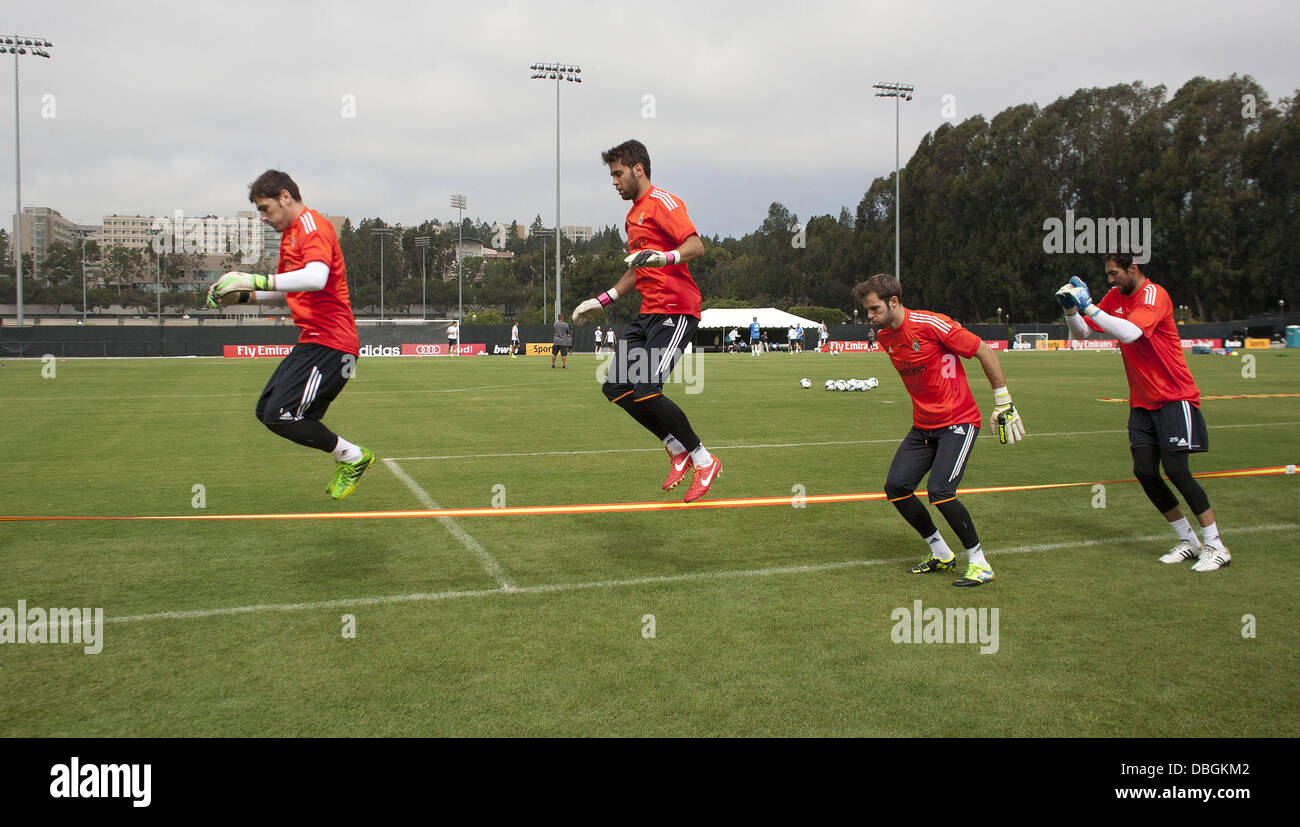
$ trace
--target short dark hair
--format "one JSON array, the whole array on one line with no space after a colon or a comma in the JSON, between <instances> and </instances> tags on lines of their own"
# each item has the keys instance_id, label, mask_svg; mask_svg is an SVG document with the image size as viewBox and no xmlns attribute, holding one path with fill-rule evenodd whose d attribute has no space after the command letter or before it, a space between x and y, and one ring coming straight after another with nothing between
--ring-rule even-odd
<instances>
[{"instance_id":1,"label":"short dark hair","mask_svg":"<svg viewBox=\"0 0 1300 827\"><path fill-rule=\"evenodd\" d=\"M647 179L651 179L651 163L647 148L638 140L630 139L601 153L602 162L607 166L616 160L630 168L640 163Z\"/></svg>"},{"instance_id":2,"label":"short dark hair","mask_svg":"<svg viewBox=\"0 0 1300 827\"><path fill-rule=\"evenodd\" d=\"M301 197L299 187L287 173L277 170L267 170L258 177L249 187L249 201L255 203L255 199L260 197L276 199L281 191L288 191L294 201L301 202Z\"/></svg>"},{"instance_id":3,"label":"short dark hair","mask_svg":"<svg viewBox=\"0 0 1300 827\"><path fill-rule=\"evenodd\" d=\"M897 297L901 300L902 293L901 284L897 278L889 274L877 274L872 276L867 280L856 285L851 291L853 295L859 302L863 302L867 295L875 293L887 305L891 297Z\"/></svg>"},{"instance_id":4,"label":"short dark hair","mask_svg":"<svg viewBox=\"0 0 1300 827\"><path fill-rule=\"evenodd\" d=\"M1123 270L1127 271L1130 266L1137 266L1141 273L1143 270L1142 264L1134 261L1134 255L1131 253L1108 253L1104 254L1104 262L1108 263L1112 261Z\"/></svg>"}]
</instances>

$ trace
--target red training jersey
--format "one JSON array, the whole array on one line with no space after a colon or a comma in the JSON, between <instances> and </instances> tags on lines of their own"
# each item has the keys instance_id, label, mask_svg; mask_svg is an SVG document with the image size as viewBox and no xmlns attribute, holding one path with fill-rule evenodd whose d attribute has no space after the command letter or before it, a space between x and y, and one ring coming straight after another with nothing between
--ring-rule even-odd
<instances>
[{"instance_id":1,"label":"red training jersey","mask_svg":"<svg viewBox=\"0 0 1300 827\"><path fill-rule=\"evenodd\" d=\"M1116 286L1111 288L1098 304L1099 308L1110 315L1127 320L1140 328L1143 335L1133 343L1119 343L1130 388L1130 407L1154 410L1175 401L1187 401L1199 408L1200 395L1186 362L1179 333L1174 322L1172 301L1164 288L1147 279L1146 284L1130 296L1123 295ZM1085 321L1094 329L1104 333L1092 320L1085 317Z\"/></svg>"},{"instance_id":2,"label":"red training jersey","mask_svg":"<svg viewBox=\"0 0 1300 827\"><path fill-rule=\"evenodd\" d=\"M287 292L286 299L296 325L302 330L298 342L320 344L357 356L359 352L359 341L355 321L350 304L345 263L334 227L321 214L311 209L305 209L282 235L277 273L299 270L311 261L321 261L329 267L329 275L325 286L321 291Z\"/></svg>"},{"instance_id":3,"label":"red training jersey","mask_svg":"<svg viewBox=\"0 0 1300 827\"><path fill-rule=\"evenodd\" d=\"M933 430L960 424L980 425L982 417L969 386L961 358L971 358L983 343L981 339L944 314L905 309L903 321L897 330L887 326L877 333L877 342L888 354L912 399L914 427L923 430Z\"/></svg>"},{"instance_id":4,"label":"red training jersey","mask_svg":"<svg viewBox=\"0 0 1300 827\"><path fill-rule=\"evenodd\" d=\"M665 190L652 186L644 195L633 203L625 222L630 254L649 248L664 252L677 249L690 237L698 234L683 203ZM643 297L640 314L683 314L700 318L701 293L690 274L688 266L683 262L659 268L641 268L636 270L636 288Z\"/></svg>"}]
</instances>

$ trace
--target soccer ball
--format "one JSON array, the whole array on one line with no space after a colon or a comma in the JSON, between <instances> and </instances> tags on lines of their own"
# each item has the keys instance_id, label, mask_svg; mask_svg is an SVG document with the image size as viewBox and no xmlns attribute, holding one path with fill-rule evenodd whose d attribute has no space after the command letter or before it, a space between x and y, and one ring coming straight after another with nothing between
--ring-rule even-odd
<instances>
[{"instance_id":1,"label":"soccer ball","mask_svg":"<svg viewBox=\"0 0 1300 827\"><path fill-rule=\"evenodd\" d=\"M828 391L835 391L835 380L831 379L826 380L824 387Z\"/></svg>"},{"instance_id":2,"label":"soccer ball","mask_svg":"<svg viewBox=\"0 0 1300 827\"><path fill-rule=\"evenodd\" d=\"M872 390L878 388L879 382L877 378L872 377L866 380L864 384L866 390Z\"/></svg>"},{"instance_id":3,"label":"soccer ball","mask_svg":"<svg viewBox=\"0 0 1300 827\"><path fill-rule=\"evenodd\" d=\"M800 380L799 384L801 388L806 389L810 388L812 383L810 379L805 377Z\"/></svg>"},{"instance_id":4,"label":"soccer ball","mask_svg":"<svg viewBox=\"0 0 1300 827\"><path fill-rule=\"evenodd\" d=\"M838 350L831 349L830 354L833 356L837 356L839 352Z\"/></svg>"},{"instance_id":5,"label":"soccer ball","mask_svg":"<svg viewBox=\"0 0 1300 827\"><path fill-rule=\"evenodd\" d=\"M846 381L841 379L835 381L835 391L846 391L848 388Z\"/></svg>"},{"instance_id":6,"label":"soccer ball","mask_svg":"<svg viewBox=\"0 0 1300 827\"><path fill-rule=\"evenodd\" d=\"M854 391L863 391L867 390L868 386L866 381L862 380L858 380L854 379Z\"/></svg>"}]
</instances>

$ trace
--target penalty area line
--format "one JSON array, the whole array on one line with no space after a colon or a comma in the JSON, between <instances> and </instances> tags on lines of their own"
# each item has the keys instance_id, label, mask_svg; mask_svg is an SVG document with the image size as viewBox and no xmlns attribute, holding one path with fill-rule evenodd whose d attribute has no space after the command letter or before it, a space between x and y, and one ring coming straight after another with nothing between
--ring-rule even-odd
<instances>
[{"instance_id":1,"label":"penalty area line","mask_svg":"<svg viewBox=\"0 0 1300 827\"><path fill-rule=\"evenodd\" d=\"M671 510L795 506L884 500L888 496L883 492L871 492L821 495L786 495L775 497L735 498L687 503L676 501L463 508L442 508L391 459L383 459L384 463L411 489L427 508L420 510L213 515L201 514L122 516L36 516L10 515L0 516L0 522L153 521L356 519L431 518L443 520L460 517L539 516L645 512ZM1022 492L1102 485L1136 483L1136 478L1123 479L964 488L958 490L957 495ZM501 582L504 576L487 551L453 522L443 524L483 562L488 573ZM1195 478L1216 478L1283 475L1288 473L1287 466L1268 467L1194 473Z\"/></svg>"},{"instance_id":2,"label":"penalty area line","mask_svg":"<svg viewBox=\"0 0 1300 827\"><path fill-rule=\"evenodd\" d=\"M286 612L499 596L538 595L620 587L715 581L827 572L848 569L903 563L917 559L915 554L903 557L852 560L817 564L626 578L493 589L463 590L337 599L311 602L248 605L235 607L173 611L105 618L105 623L134 623L161 620L192 619L272 612ZM1092 549L1123 544L1158 542L1169 539L1168 532L1157 534L1068 541L1020 546L989 552L995 560L1004 555L1050 552L1068 549ZM1233 528L1231 535L1296 530L1296 524L1268 524Z\"/></svg>"}]
</instances>

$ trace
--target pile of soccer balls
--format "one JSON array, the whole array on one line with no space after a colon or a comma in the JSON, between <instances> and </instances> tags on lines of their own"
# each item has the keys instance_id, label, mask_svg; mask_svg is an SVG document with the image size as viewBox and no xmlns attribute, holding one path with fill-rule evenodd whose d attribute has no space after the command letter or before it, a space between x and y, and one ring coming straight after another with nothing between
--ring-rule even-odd
<instances>
[{"instance_id":1,"label":"pile of soccer balls","mask_svg":"<svg viewBox=\"0 0 1300 827\"><path fill-rule=\"evenodd\" d=\"M827 391L866 391L876 389L879 385L877 378L869 378L865 380L855 379L827 379L824 386ZM810 386L809 380L805 379L799 384L806 388Z\"/></svg>"}]
</instances>

